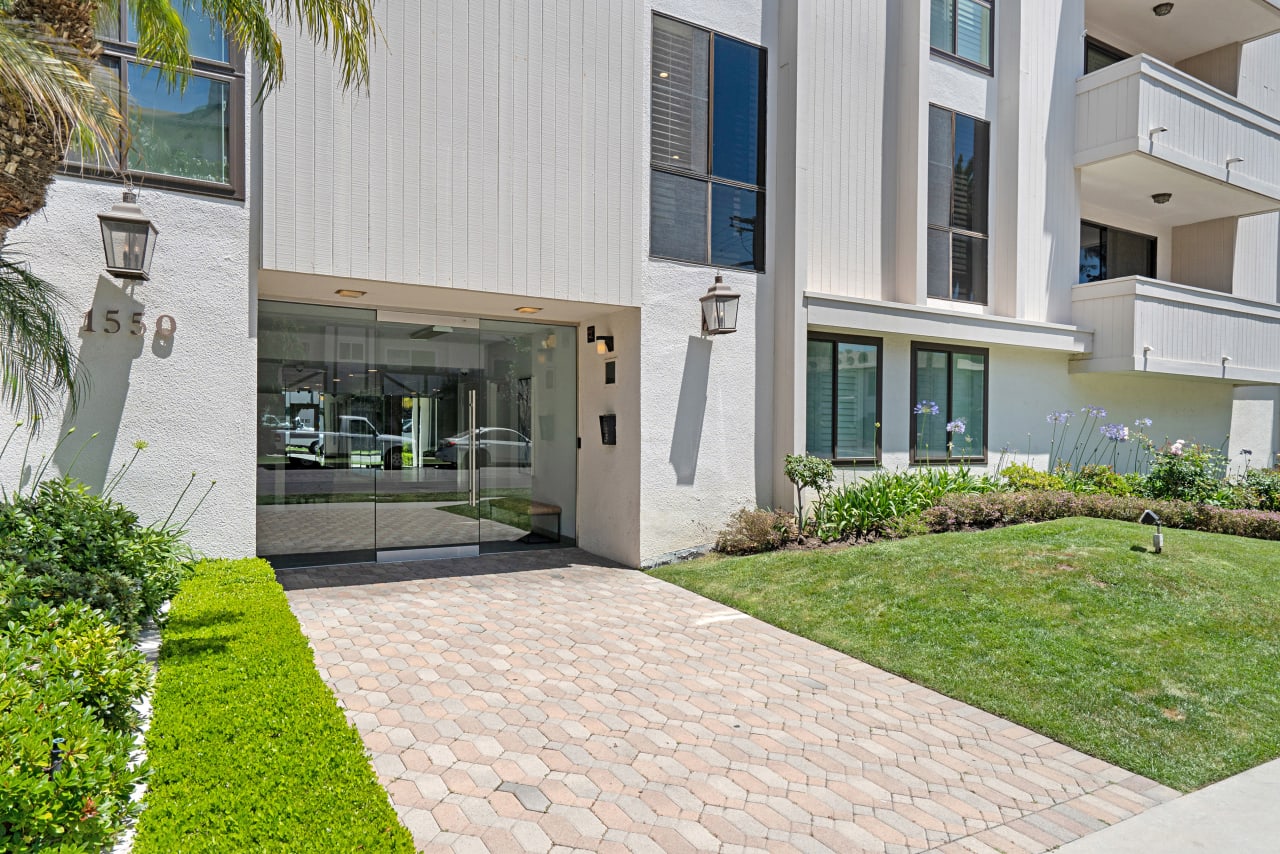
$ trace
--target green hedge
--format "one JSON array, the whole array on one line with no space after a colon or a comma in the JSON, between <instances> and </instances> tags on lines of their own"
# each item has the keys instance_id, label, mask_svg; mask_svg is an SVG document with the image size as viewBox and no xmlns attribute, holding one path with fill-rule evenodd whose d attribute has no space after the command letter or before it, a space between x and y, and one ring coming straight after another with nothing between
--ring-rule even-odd
<instances>
[{"instance_id":1,"label":"green hedge","mask_svg":"<svg viewBox=\"0 0 1280 854\"><path fill-rule=\"evenodd\" d=\"M259 560L201 562L175 599L164 632L147 749L153 771L135 846L135 854L176 854L180 852L413 852L411 838L396 817L367 760L358 733L347 722L315 668L311 651L269 565Z\"/></svg>"},{"instance_id":2,"label":"green hedge","mask_svg":"<svg viewBox=\"0 0 1280 854\"><path fill-rule=\"evenodd\" d=\"M1081 494L1057 491L1027 491L981 495L951 495L923 513L921 518L930 531L937 532L983 529L1073 517L1087 517L1137 522L1146 508L1156 512L1165 527L1280 541L1280 512L1225 508L1192 502L1099 494Z\"/></svg>"}]
</instances>

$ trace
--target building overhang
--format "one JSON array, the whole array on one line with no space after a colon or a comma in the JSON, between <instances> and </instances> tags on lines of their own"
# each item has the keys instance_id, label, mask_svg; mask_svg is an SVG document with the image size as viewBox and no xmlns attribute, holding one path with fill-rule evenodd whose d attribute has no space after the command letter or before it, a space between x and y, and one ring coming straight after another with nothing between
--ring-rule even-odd
<instances>
[{"instance_id":1,"label":"building overhang","mask_svg":"<svg viewBox=\"0 0 1280 854\"><path fill-rule=\"evenodd\" d=\"M608 313L625 310L629 306L536 297L514 293L497 293L460 288L442 287L261 269L257 273L258 297L262 299L395 311L443 313L464 316L481 316L499 319L532 320L542 323L574 324ZM338 296L340 290L361 294L355 298ZM538 312L526 314L517 310L522 307L538 308ZM696 300L690 300L691 312L697 312Z\"/></svg>"},{"instance_id":2,"label":"building overhang","mask_svg":"<svg viewBox=\"0 0 1280 854\"><path fill-rule=\"evenodd\" d=\"M1094 350L1071 360L1070 369L1072 373L1150 373L1225 380L1237 383L1280 384L1280 305L1240 298L1232 295L1140 277L1129 277L1074 286L1072 295L1074 320L1081 326L1094 329Z\"/></svg>"},{"instance_id":3,"label":"building overhang","mask_svg":"<svg viewBox=\"0 0 1280 854\"><path fill-rule=\"evenodd\" d=\"M1280 209L1280 121L1247 106L1223 92L1150 56L1140 55L1084 76L1077 83L1076 165L1080 170L1082 200L1163 226L1176 226L1218 218L1243 216ZM1165 204L1156 204L1152 196L1167 192L1173 197Z\"/></svg>"},{"instance_id":4,"label":"building overhang","mask_svg":"<svg viewBox=\"0 0 1280 854\"><path fill-rule=\"evenodd\" d=\"M1086 25L1091 36L1132 53L1142 50L1155 54L1170 62L1178 62L1225 45L1248 41L1280 31L1280 0L1215 0L1208 2L1180 1L1167 16L1160 17L1153 13L1154 0L1086 0Z\"/></svg>"},{"instance_id":5,"label":"building overhang","mask_svg":"<svg viewBox=\"0 0 1280 854\"><path fill-rule=\"evenodd\" d=\"M806 291L804 297L807 326L832 330L852 330L960 342L1011 346L1069 353L1087 353L1093 343L1091 334L1074 326L1048 323L931 307L845 297Z\"/></svg>"}]
</instances>

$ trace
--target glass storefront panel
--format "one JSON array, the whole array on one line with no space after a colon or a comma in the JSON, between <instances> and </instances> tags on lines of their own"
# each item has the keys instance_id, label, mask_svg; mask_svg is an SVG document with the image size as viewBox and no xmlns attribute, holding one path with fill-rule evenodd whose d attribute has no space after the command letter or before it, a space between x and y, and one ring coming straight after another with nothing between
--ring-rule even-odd
<instances>
[{"instance_id":1,"label":"glass storefront panel","mask_svg":"<svg viewBox=\"0 0 1280 854\"><path fill-rule=\"evenodd\" d=\"M567 327L422 315L421 323L378 323L376 312L263 301L259 306L258 551L281 566L455 556L573 542L576 486L576 336Z\"/></svg>"}]
</instances>

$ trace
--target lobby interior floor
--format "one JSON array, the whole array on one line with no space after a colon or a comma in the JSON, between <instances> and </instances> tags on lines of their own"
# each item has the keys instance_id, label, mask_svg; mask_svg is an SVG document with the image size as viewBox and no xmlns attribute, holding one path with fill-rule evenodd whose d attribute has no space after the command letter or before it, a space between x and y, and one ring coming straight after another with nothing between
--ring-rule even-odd
<instances>
[{"instance_id":1,"label":"lobby interior floor","mask_svg":"<svg viewBox=\"0 0 1280 854\"><path fill-rule=\"evenodd\" d=\"M634 570L610 566L584 551L558 549L406 564L365 564L278 573L326 680L367 744L374 767L417 845L429 851L707 851L1036 852L1049 850L1176 797L1176 792L962 703Z\"/></svg>"}]
</instances>

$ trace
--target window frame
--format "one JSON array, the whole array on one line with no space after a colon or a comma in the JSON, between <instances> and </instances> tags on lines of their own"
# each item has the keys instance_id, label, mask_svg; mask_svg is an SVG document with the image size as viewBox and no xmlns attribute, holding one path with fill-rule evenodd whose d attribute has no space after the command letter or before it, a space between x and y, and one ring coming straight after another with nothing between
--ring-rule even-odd
<instances>
[{"instance_id":1,"label":"window frame","mask_svg":"<svg viewBox=\"0 0 1280 854\"><path fill-rule=\"evenodd\" d=\"M928 106L930 112L935 109L948 113L951 120L951 149L950 162L952 179L949 186L948 223L945 227L930 222L927 200L925 212L926 232L926 258L928 250L928 231L933 230L946 233L948 237L948 295L954 282L954 249L953 236L957 234L984 241L986 248L986 279L984 283L984 300L960 299L950 296L937 296L929 293L928 271L929 266L926 259L925 273L926 297L969 305L989 306L991 302L990 282L991 222L991 132L992 122L970 114L930 102ZM986 188L987 231L982 233L950 225L954 218L955 204L955 181L956 119L961 116L987 126L987 147L985 168ZM926 132L926 152L932 145L930 134ZM926 165L926 201L928 197L928 169ZM932 126L932 121L927 121L927 128Z\"/></svg>"},{"instance_id":2,"label":"window frame","mask_svg":"<svg viewBox=\"0 0 1280 854\"><path fill-rule=\"evenodd\" d=\"M951 9L951 41L952 51L948 51L933 45L930 38L930 54L944 60L950 61L962 66L982 73L993 78L996 61L996 37L997 21L996 0L971 0L976 4L984 6L990 10L991 34L989 47L990 63L986 65L959 55L956 51L958 44L958 14L957 10L958 0L944 0ZM932 11L931 9L929 25L932 30Z\"/></svg>"},{"instance_id":3,"label":"window frame","mask_svg":"<svg viewBox=\"0 0 1280 854\"><path fill-rule=\"evenodd\" d=\"M912 341L910 351L910 423L909 452L910 464L915 466L946 465L958 463L984 465L988 464L989 458L988 442L990 415L991 358L989 348L928 342ZM917 354L923 352L942 352L948 354L946 386L946 411L935 417L942 418L945 425L954 419L953 406L953 356L957 354L982 356L984 360L983 407L983 431L980 455L951 455L947 458L933 459L921 457L917 445L918 429L915 408L919 400Z\"/></svg>"},{"instance_id":4,"label":"window frame","mask_svg":"<svg viewBox=\"0 0 1280 854\"><path fill-rule=\"evenodd\" d=\"M229 84L229 108L230 116L228 183L219 183L125 167L124 138L118 140L109 155L118 165L114 168L107 164L69 162L64 158L59 171L64 175L117 182L124 178L138 188L174 190L242 202L246 196L246 137L245 100L246 64L244 51L226 34L228 45L228 63L192 55L190 75ZM128 125L129 65L157 67L153 62L138 59L138 45L128 41L129 7L127 0L118 0L119 40L99 35L98 40L103 49L99 62L110 74L113 70L103 60L113 60L119 65L115 72L126 129Z\"/></svg>"},{"instance_id":5,"label":"window frame","mask_svg":"<svg viewBox=\"0 0 1280 854\"><path fill-rule=\"evenodd\" d=\"M1086 34L1082 62L1082 76L1092 73L1088 69L1088 60L1091 50L1098 52L1114 60L1112 64L1123 62L1134 55Z\"/></svg>"},{"instance_id":6,"label":"window frame","mask_svg":"<svg viewBox=\"0 0 1280 854\"><path fill-rule=\"evenodd\" d=\"M1157 279L1159 237L1108 225L1095 221L1082 218L1080 222L1081 229L1087 226L1099 229L1103 254L1102 261L1105 266L1109 233L1114 232L1123 233L1149 241L1148 264L1149 273L1136 274L1143 278ZM1097 281L1106 281L1119 277L1109 274L1097 280L1081 281L1079 274L1077 278L1077 284L1090 284ZM1083 253L1083 243L1079 249Z\"/></svg>"},{"instance_id":7,"label":"window frame","mask_svg":"<svg viewBox=\"0 0 1280 854\"><path fill-rule=\"evenodd\" d=\"M884 365L884 338L815 331L809 330L806 336L806 344L810 341L828 341L836 344L845 343L866 346L874 346L876 350L876 388L875 423L883 425ZM874 457L837 457L838 441L838 409L832 413L831 437L832 445L832 455L830 462L836 467L880 466L882 458L882 441L883 429L875 429ZM834 408L838 399L839 378L838 365L832 364L832 399ZM838 345L833 351L833 361L839 353ZM806 423L807 419L808 403L806 399ZM810 453L806 442L805 452Z\"/></svg>"},{"instance_id":8,"label":"window frame","mask_svg":"<svg viewBox=\"0 0 1280 854\"><path fill-rule=\"evenodd\" d=\"M704 183L706 204L705 243L707 261L697 261L663 255L654 251L652 229L650 225L649 258L762 274L766 272L765 214L766 209L768 82L768 48L675 16L655 11L652 15L708 33L707 173L656 162L651 149L650 172L662 172ZM760 51L760 78L757 153L759 185L748 184L714 175L715 91L715 41L717 37L733 41ZM755 231L758 254L754 268L728 267L715 263L712 257L712 218L713 188L715 184L756 193L757 199ZM653 74L651 50L650 71L650 139L652 134ZM652 218L653 202L650 188L649 209ZM650 39L652 45L653 25L650 21Z\"/></svg>"}]
</instances>

